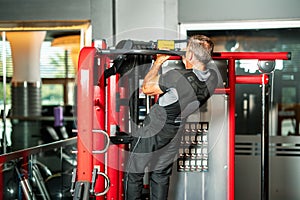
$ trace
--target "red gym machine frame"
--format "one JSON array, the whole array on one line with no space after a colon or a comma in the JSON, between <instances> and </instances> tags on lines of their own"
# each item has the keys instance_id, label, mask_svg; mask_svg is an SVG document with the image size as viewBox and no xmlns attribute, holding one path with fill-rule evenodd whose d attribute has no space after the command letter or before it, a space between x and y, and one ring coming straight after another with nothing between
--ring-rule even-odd
<instances>
[{"instance_id":1,"label":"red gym machine frame","mask_svg":"<svg viewBox=\"0 0 300 200\"><path fill-rule=\"evenodd\" d=\"M124 162L122 154L124 150L124 145L110 145L107 149L108 137L115 135L117 124L121 130L127 131L124 120L128 120L126 107L120 108L117 112L116 107L116 94L124 98L126 88L116 88L120 76L117 74L108 78L106 87L103 76L104 70L110 67L112 63L107 54L103 54L94 47L85 47L80 52L79 59L77 93L77 114L78 142L77 146L78 150L77 158L78 162L76 173L76 180L73 179L74 187L72 191L75 199L77 199L76 195L86 194L82 197L78 196L78 199L88 199L88 195L96 195L98 199L103 199L116 200L120 200L124 198L123 189L123 176L122 169L124 166ZM268 75L266 74L244 76L235 74L235 61L243 59L253 59L263 61L288 60L291 56L289 52L222 52L213 54L213 60L228 60L228 87L216 89L215 94L225 94L229 96L228 145L228 178L227 183L228 191L227 200L234 200L235 146L235 84L257 84L264 85L268 84ZM262 136L262 154L262 167L268 169L268 154L268 132L263 131ZM262 199L267 199L268 193L268 170L262 170ZM98 152L106 153L106 157L100 154L94 154ZM105 45L100 48L106 49Z\"/></svg>"}]
</instances>

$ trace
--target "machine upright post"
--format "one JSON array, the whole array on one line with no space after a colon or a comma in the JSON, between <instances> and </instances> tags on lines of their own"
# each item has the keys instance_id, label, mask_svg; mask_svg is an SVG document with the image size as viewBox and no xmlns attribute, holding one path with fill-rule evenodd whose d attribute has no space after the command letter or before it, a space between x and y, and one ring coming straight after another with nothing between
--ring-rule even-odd
<instances>
[{"instance_id":1,"label":"machine upright post","mask_svg":"<svg viewBox=\"0 0 300 200\"><path fill-rule=\"evenodd\" d=\"M116 104L117 96L119 93L118 82L119 78L119 74L115 75L108 78L107 95L107 131L108 129L109 136L116 136L117 131L118 127L118 119L119 121L118 113L116 109L117 105ZM111 180L111 187L108 193L107 194L107 199L112 200L118 200L119 186L119 172L118 174L119 166L119 149L117 145L111 145L108 150L107 155L107 173Z\"/></svg>"},{"instance_id":2,"label":"machine upright post","mask_svg":"<svg viewBox=\"0 0 300 200\"><path fill-rule=\"evenodd\" d=\"M262 82L262 125L261 146L261 200L268 200L269 196L269 124L268 126L269 116L268 112L269 108L269 98L268 84L266 84L263 80ZM267 76L269 75L263 74L263 77ZM262 79L264 80L265 78Z\"/></svg>"},{"instance_id":3,"label":"machine upright post","mask_svg":"<svg viewBox=\"0 0 300 200\"><path fill-rule=\"evenodd\" d=\"M235 88L236 83L235 66L235 59L230 59L228 60L229 78L229 123L229 141L228 160L229 158L228 167L228 200L234 200L234 183L235 179L234 175L235 171L234 163L235 157Z\"/></svg>"},{"instance_id":4,"label":"machine upright post","mask_svg":"<svg viewBox=\"0 0 300 200\"><path fill-rule=\"evenodd\" d=\"M109 65L109 59L106 55L102 55L94 61L94 85L95 105L94 112L96 116L94 116L94 129L106 130L105 126L106 112L106 93L104 72L108 63ZM105 154L94 154L93 160L94 168L97 167L99 172L104 173L105 171ZM93 134L93 149L102 149L105 145L105 139L104 135L100 134ZM97 180L95 184L95 191L103 191L105 187L105 180L103 176L98 176ZM101 44L101 49L106 49L107 47L104 41ZM96 199L98 200L102 200L106 197L102 196L97 196Z\"/></svg>"},{"instance_id":5,"label":"machine upright post","mask_svg":"<svg viewBox=\"0 0 300 200\"><path fill-rule=\"evenodd\" d=\"M125 199L124 198L125 194L124 193L124 187L123 189L124 180L125 160L125 155L126 145L124 144L118 144L120 152L119 155L119 200ZM128 123L129 119L128 112L128 107L125 105L123 105L120 103L120 111L119 119L120 131L123 132L121 131L128 133ZM124 99L128 98L128 79L124 80L126 81L123 80L123 85L124 86L120 87L120 102L121 102Z\"/></svg>"},{"instance_id":6,"label":"machine upright post","mask_svg":"<svg viewBox=\"0 0 300 200\"><path fill-rule=\"evenodd\" d=\"M93 60L94 62L95 49L86 47L81 50L81 53L79 59L78 79L77 90L77 115L78 123L77 127L78 131L77 136L77 150L78 148L77 157L78 162L77 169L77 181L75 184L75 192L74 199L78 199L87 200L89 196L89 188L92 177L93 163L92 146L93 142L92 128L93 130L93 114L94 112L93 107L94 103L93 100L94 96L93 77L93 68L90 66L94 66Z\"/></svg>"}]
</instances>

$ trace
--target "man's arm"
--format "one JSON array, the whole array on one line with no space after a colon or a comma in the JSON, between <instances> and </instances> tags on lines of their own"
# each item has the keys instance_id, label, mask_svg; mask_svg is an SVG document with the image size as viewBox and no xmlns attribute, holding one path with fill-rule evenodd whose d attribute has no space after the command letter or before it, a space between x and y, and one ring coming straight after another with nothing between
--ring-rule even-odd
<instances>
[{"instance_id":1,"label":"man's arm","mask_svg":"<svg viewBox=\"0 0 300 200\"><path fill-rule=\"evenodd\" d=\"M153 65L149 71L146 75L143 82L142 89L143 93L144 93L147 95L153 95L162 94L163 92L159 86L159 71L162 65L170 56L164 55L159 55Z\"/></svg>"}]
</instances>

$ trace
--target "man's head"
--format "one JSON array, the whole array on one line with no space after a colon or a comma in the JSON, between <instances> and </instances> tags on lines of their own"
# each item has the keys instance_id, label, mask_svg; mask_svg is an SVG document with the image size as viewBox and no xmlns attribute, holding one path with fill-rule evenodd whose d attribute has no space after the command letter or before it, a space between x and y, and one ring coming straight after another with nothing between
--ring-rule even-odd
<instances>
[{"instance_id":1,"label":"man's head","mask_svg":"<svg viewBox=\"0 0 300 200\"><path fill-rule=\"evenodd\" d=\"M195 53L199 48L199 46L200 46L206 50L209 54L210 56L213 52L214 46L214 44L210 38L204 35L193 35L195 36L191 36L188 41L187 46L188 47L193 51L194 49Z\"/></svg>"},{"instance_id":2,"label":"man's head","mask_svg":"<svg viewBox=\"0 0 300 200\"><path fill-rule=\"evenodd\" d=\"M204 65L208 63L211 59L211 56L213 52L214 44L211 39L206 36L202 35L194 35L196 36L191 36L188 40L186 51L186 57L187 61L193 64L196 62L200 62L204 64ZM190 68L188 62L186 65L187 68Z\"/></svg>"}]
</instances>

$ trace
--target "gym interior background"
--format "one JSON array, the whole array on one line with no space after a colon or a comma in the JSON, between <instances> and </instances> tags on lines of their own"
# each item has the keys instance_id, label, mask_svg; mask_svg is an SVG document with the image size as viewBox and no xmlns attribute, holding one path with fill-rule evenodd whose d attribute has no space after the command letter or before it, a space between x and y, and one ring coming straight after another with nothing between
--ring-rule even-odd
<instances>
[{"instance_id":1,"label":"gym interior background","mask_svg":"<svg viewBox=\"0 0 300 200\"><path fill-rule=\"evenodd\" d=\"M270 199L300 199L298 187L300 178L300 151L299 147L300 93L299 79L300 75L300 16L299 12L300 2L293 0L238 1L232 0L225 1L169 0L128 0L124 1L118 0L103 1L95 0L57 0L47 1L29 0L20 2L16 0L0 0L0 27L1 37L0 46L0 82L1 130L1 154L5 155L20 150L58 141L69 139L67 143L58 143L41 154L48 155L33 164L42 168L42 176L48 176L47 188L53 188L49 195L55 199L60 195L70 199L68 187L71 182L72 169L76 167L76 154L72 153L76 151L76 140L71 140L77 133L72 131L76 126L76 72L80 49L85 46L91 46L94 41L105 40L109 47L114 47L120 41L124 39L143 41L155 41L159 39L180 40L194 34L204 34L214 39L216 52L291 52L292 59L284 61L276 60L276 69L270 74L271 92L269 114L270 155L269 192ZM260 143L262 114L261 109L261 85L236 85L236 106L235 199L260 199ZM14 185L12 181L16 178L15 167L20 164L13 158L13 162L2 162L4 171L5 184L18 191L18 185ZM251 75L261 73L252 67L258 61L244 60L236 63L236 70L238 75ZM38 50L40 59L28 58L22 48L30 49L39 46ZM3 196L9 198L17 195L4 192ZM14 66L15 60L21 60L21 67ZM57 118L63 119L63 123L55 122ZM41 41L30 42L41 36ZM32 35L39 31L43 36ZM28 41L21 44L26 36ZM33 157L41 153L37 152ZM25 73L21 68L25 68Z\"/></svg>"}]
</instances>

